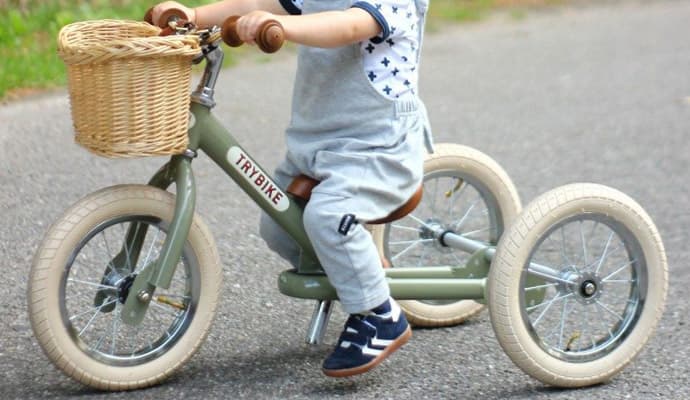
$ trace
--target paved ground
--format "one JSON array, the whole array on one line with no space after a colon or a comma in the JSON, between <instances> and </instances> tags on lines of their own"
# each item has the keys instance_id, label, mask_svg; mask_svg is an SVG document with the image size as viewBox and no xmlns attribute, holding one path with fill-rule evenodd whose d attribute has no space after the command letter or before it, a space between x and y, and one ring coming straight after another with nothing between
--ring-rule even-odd
<instances>
[{"instance_id":1,"label":"paved ground","mask_svg":"<svg viewBox=\"0 0 690 400\"><path fill-rule=\"evenodd\" d=\"M494 337L486 314L460 327L416 331L411 343L373 373L353 379L334 380L323 377L318 368L329 347L309 348L303 344L303 333L313 305L281 296L275 288L275 275L287 266L268 252L257 235L258 210L203 157L195 163L200 193L199 210L210 225L218 243L225 273L223 300L208 342L181 372L162 385L134 394L142 398L518 398L685 399L690 389L689 289L690 281L687 228L690 224L688 172L690 161L690 1L604 2L528 13L527 18L499 17L480 24L438 30L427 36L423 68L423 94L429 108L437 141L454 141L475 147L493 156L511 175L525 203L548 188L575 181L593 181L617 187L637 199L656 221L668 253L671 282L667 308L657 333L638 359L608 384L580 390L558 390L545 387L520 372L501 351ZM68 104L63 92L46 97L0 107L0 206L4 223L0 227L3 278L0 282L0 398L130 398L130 393L102 394L70 381L50 365L33 338L26 313L25 292L31 258L42 235L59 213L82 195L108 184L145 181L164 159L114 161L95 158L72 143ZM270 64L248 63L223 73L217 113L261 163L270 170L281 156L281 127L287 123L290 83L294 68L294 57L286 53ZM326 340L332 345L343 317L337 314Z\"/></svg>"}]
</instances>

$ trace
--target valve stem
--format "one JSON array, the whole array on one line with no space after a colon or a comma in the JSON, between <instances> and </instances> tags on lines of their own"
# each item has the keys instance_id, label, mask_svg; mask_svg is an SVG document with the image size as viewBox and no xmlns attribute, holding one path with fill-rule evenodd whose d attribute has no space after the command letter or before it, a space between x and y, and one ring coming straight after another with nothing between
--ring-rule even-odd
<instances>
[{"instance_id":1,"label":"valve stem","mask_svg":"<svg viewBox=\"0 0 690 400\"><path fill-rule=\"evenodd\" d=\"M454 188L450 190L445 192L445 197L449 198L461 187L464 182L462 179L458 179L458 181Z\"/></svg>"},{"instance_id":2,"label":"valve stem","mask_svg":"<svg viewBox=\"0 0 690 400\"><path fill-rule=\"evenodd\" d=\"M581 337L581 333L579 331L575 331L577 332L574 332L568 341L565 348L565 351L572 351L571 345L577 340Z\"/></svg>"},{"instance_id":3,"label":"valve stem","mask_svg":"<svg viewBox=\"0 0 690 400\"><path fill-rule=\"evenodd\" d=\"M185 310L185 306L183 303L175 301L165 296L159 295L154 297L154 300L160 303L166 304L180 310Z\"/></svg>"}]
</instances>

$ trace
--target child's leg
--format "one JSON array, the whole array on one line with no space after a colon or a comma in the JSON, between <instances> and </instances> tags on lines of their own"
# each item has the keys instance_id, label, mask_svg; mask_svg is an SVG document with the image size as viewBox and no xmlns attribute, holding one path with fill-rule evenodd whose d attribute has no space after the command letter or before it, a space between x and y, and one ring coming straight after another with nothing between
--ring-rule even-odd
<instances>
[{"instance_id":1,"label":"child's leg","mask_svg":"<svg viewBox=\"0 0 690 400\"><path fill-rule=\"evenodd\" d=\"M399 307L389 296L389 290L378 253L370 234L359 224L351 225L344 235L340 230L343 216L358 206L356 199L314 191L305 209L304 216L304 224L319 259L331 282L335 288L345 311L351 314L347 321L335 348L323 363L323 371L327 376L340 377L350 376L366 372L377 365L406 342L411 337L411 331L405 318Z\"/></svg>"},{"instance_id":2,"label":"child's leg","mask_svg":"<svg viewBox=\"0 0 690 400\"><path fill-rule=\"evenodd\" d=\"M314 191L304 211L304 226L321 264L338 294L339 299L345 311L351 314L365 312L380 305L389 298L389 288L387 284L379 255L369 232L360 224L352 225L346 235L339 233L339 227L344 215L353 212L353 199Z\"/></svg>"}]
</instances>

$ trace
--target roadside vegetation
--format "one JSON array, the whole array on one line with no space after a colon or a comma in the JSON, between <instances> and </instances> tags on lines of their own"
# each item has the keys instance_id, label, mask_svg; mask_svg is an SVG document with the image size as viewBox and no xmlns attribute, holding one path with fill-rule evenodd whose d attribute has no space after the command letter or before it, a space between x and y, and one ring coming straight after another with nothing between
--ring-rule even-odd
<instances>
[{"instance_id":1,"label":"roadside vegetation","mask_svg":"<svg viewBox=\"0 0 690 400\"><path fill-rule=\"evenodd\" d=\"M160 0L0 0L0 81L0 100L19 96L37 90L62 86L65 82L65 67L56 55L56 38L60 28L65 25L76 21L107 18L140 20L147 9ZM482 19L485 15L498 7L514 7L557 2L561 0L431 0L430 17L436 20L465 21L474 21ZM214 0L189 0L183 3L194 6L210 3Z\"/></svg>"}]
</instances>

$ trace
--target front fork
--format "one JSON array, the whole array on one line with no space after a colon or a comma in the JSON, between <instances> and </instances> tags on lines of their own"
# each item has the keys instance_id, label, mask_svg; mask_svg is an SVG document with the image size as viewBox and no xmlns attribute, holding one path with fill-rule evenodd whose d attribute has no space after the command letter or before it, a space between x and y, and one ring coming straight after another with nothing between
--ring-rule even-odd
<instances>
[{"instance_id":1,"label":"front fork","mask_svg":"<svg viewBox=\"0 0 690 400\"><path fill-rule=\"evenodd\" d=\"M149 185L165 190L174 182L176 187L176 199L174 215L168 229L167 235L158 258L144 266L131 282L127 282L128 287L119 289L128 291L121 314L123 322L130 325L138 325L143 319L157 287L165 289L169 288L178 262L181 258L185 242L188 236L194 214L196 195L195 181L190 164L196 152L189 150L183 155L176 155L151 178ZM110 262L104 274L104 281L120 280L125 276L132 276L147 232L147 225L142 223L131 223L121 250ZM106 299L105 293L98 292L94 304L99 307ZM102 310L109 313L112 308Z\"/></svg>"}]
</instances>

